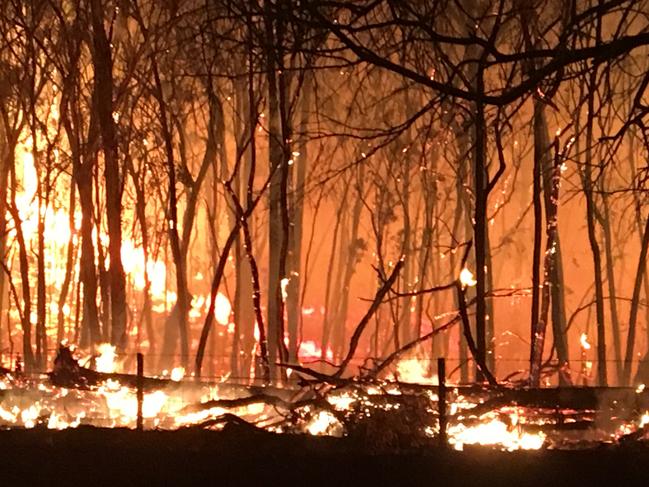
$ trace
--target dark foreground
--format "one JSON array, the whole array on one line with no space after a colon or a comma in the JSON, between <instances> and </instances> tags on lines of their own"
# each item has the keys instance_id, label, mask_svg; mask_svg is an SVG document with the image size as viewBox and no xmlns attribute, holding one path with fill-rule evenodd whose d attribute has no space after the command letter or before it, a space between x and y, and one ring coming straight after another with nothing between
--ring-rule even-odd
<instances>
[{"instance_id":1,"label":"dark foreground","mask_svg":"<svg viewBox=\"0 0 649 487\"><path fill-rule=\"evenodd\" d=\"M266 434L233 428L220 432L198 430L138 432L127 430L85 427L66 431L30 430L0 431L0 485L35 485L39 484L88 486L97 485L228 485L255 484L260 486L315 485L350 486L367 485L547 485L649 485L649 447L636 444L624 447L611 447L585 451L501 452L477 449L459 452L428 448L396 455L373 454L345 439Z\"/></svg>"}]
</instances>

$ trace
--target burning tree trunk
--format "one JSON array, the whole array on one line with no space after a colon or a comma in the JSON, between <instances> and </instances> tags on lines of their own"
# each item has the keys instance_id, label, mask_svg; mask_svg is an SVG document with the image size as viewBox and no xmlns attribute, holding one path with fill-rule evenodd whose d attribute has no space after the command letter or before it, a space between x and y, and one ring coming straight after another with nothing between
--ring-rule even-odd
<instances>
[{"instance_id":1,"label":"burning tree trunk","mask_svg":"<svg viewBox=\"0 0 649 487\"><path fill-rule=\"evenodd\" d=\"M454 241L462 241L465 237L467 239L471 237L470 214L470 204L465 185L468 177L468 165L464 156L467 153L463 153L463 143L457 143L461 153L458 158L458 167L455 184L455 198L456 196L453 224L453 237ZM460 365L460 381L466 384L469 380L469 374L467 344L465 334L459 332L458 337L458 342ZM450 258L451 263L449 272L451 280L456 278L456 253L452 252ZM456 308L460 305L457 294L454 294ZM464 233L464 238L460 237L460 233ZM460 231L464 226L464 232Z\"/></svg>"},{"instance_id":2,"label":"burning tree trunk","mask_svg":"<svg viewBox=\"0 0 649 487\"><path fill-rule=\"evenodd\" d=\"M550 180L550 205L546 207L546 246L544 264L544 280L542 289L541 304L538 320L534 332L530 378L531 385L535 388L539 386L549 308L553 283L552 277L555 270L558 239L558 224L557 220L558 214L559 189L561 173L561 157L559 151L558 139L556 139L554 146L555 157ZM564 367L565 363L560 362L560 367ZM560 338L555 334L555 342Z\"/></svg>"},{"instance_id":3,"label":"burning tree trunk","mask_svg":"<svg viewBox=\"0 0 649 487\"><path fill-rule=\"evenodd\" d=\"M538 328L545 328L547 317L543 316L539 317L539 305L544 306L551 304L552 327L555 347L557 351L559 366L559 382L564 385L568 380L566 373L568 369L568 347L565 329L565 309L562 256L557 222L558 200L553 197L558 194L559 183L556 164L559 156L558 147L555 140L555 153L554 164L551 154L551 145L545 113L545 105L553 106L546 95L539 90L533 100L534 165L533 176L534 235L531 324L531 372L531 381L538 384L540 369L540 362L543 352L544 331ZM538 31L530 32L534 27L533 20L535 13L531 5L524 5L521 11L521 22L524 46L532 51L538 42L540 35ZM545 271L544 282L540 283L540 257L542 216L541 197L542 189L546 216L545 221L547 236L552 238L551 254L545 256ZM537 61L530 61L525 64L526 73L531 74L539 67ZM539 296L542 291L545 301L539 304ZM568 21L570 12L565 12L564 21Z\"/></svg>"},{"instance_id":4,"label":"burning tree trunk","mask_svg":"<svg viewBox=\"0 0 649 487\"><path fill-rule=\"evenodd\" d=\"M476 103L475 128L475 139L473 161L475 202L474 225L474 239L476 263L476 336L476 363L485 364L487 356L486 330L487 320L487 303L486 299L487 285L487 202L488 196L487 183L485 179L487 151L486 144L486 122L483 102L479 101ZM482 68L478 69L476 86L478 93L484 93L484 84ZM478 381L483 379L481 371L479 369Z\"/></svg>"},{"instance_id":5,"label":"burning tree trunk","mask_svg":"<svg viewBox=\"0 0 649 487\"><path fill-rule=\"evenodd\" d=\"M533 168L533 187L532 192L534 216L533 244L532 267L531 321L530 334L530 383L538 382L538 374L532 369L536 369L537 342L538 338L537 333L540 311L540 300L541 282L540 278L541 260L542 230L542 211L541 188L542 148L539 140L535 136ZM541 108L535 106L535 119L537 110Z\"/></svg>"},{"instance_id":6,"label":"burning tree trunk","mask_svg":"<svg viewBox=\"0 0 649 487\"><path fill-rule=\"evenodd\" d=\"M111 313L111 342L122 350L126 344L126 310L125 277L121 256L122 233L121 228L121 204L122 184L120 177L116 131L113 109L113 83L111 45L104 28L104 7L101 0L91 0L92 34L92 49L95 78L95 95L94 99L101 136L105 168L104 172L106 188L106 208L109 238L109 247L110 265L109 269Z\"/></svg>"},{"instance_id":7,"label":"burning tree trunk","mask_svg":"<svg viewBox=\"0 0 649 487\"><path fill-rule=\"evenodd\" d=\"M82 154L84 126L80 108L78 104L79 96L79 81L77 75L77 66L79 62L81 50L81 43L79 39L69 47L69 57L70 61L69 70L65 77L62 92L60 116L70 148L72 164L72 180L79 192L79 202L81 210L81 251L79 267L79 276L83 290L82 337L81 345L84 345L83 337L87 337L84 343L98 344L101 340L101 335L97 302L97 275L96 271L94 245L92 236L93 232L94 208L92 196L93 184L92 176L95 158L87 154ZM91 148L96 137L96 117L91 113L88 131L89 145Z\"/></svg>"},{"instance_id":8,"label":"burning tree trunk","mask_svg":"<svg viewBox=\"0 0 649 487\"><path fill-rule=\"evenodd\" d=\"M568 364L568 350L565 332L565 319L561 254L558 230L558 192L560 174L557 166L559 157L557 141L555 141L554 163L552 162L551 149L544 109L545 102L538 98L534 99L534 196L535 238L533 267L532 312L533 325L531 340L531 383L538 385L547 320L547 309L539 311L539 294L542 290L541 307L546 308L551 304L552 327L554 340L559 362L559 381L562 385L567 381L566 372ZM544 278L542 284L539 279L540 265L540 242L541 194L541 186L543 191L543 198L546 216L545 221L547 240L544 264Z\"/></svg>"}]
</instances>

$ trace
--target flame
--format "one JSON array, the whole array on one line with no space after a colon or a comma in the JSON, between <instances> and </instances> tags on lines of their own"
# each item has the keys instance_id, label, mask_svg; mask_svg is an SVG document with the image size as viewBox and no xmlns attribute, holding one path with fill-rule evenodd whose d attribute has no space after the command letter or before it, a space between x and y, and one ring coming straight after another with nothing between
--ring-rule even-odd
<instances>
[{"instance_id":1,"label":"flame","mask_svg":"<svg viewBox=\"0 0 649 487\"><path fill-rule=\"evenodd\" d=\"M349 409L351 405L357 402L358 398L348 392L344 392L339 394L332 394L327 397L327 401L338 411L344 411Z\"/></svg>"},{"instance_id":2,"label":"flame","mask_svg":"<svg viewBox=\"0 0 649 487\"><path fill-rule=\"evenodd\" d=\"M321 347L313 340L306 340L301 342L299 348L298 353L298 357L302 360L312 360L321 359L323 355ZM325 356L326 360L333 361L333 351L329 346L326 351Z\"/></svg>"},{"instance_id":3,"label":"flame","mask_svg":"<svg viewBox=\"0 0 649 487\"><path fill-rule=\"evenodd\" d=\"M589 350L591 349L591 345L588 341L588 337L586 333L582 333L580 337L580 344L583 350Z\"/></svg>"},{"instance_id":4,"label":"flame","mask_svg":"<svg viewBox=\"0 0 649 487\"><path fill-rule=\"evenodd\" d=\"M338 431L342 428L342 426L337 418L330 411L320 411L310 419L306 426L306 431L312 435L324 435L333 430Z\"/></svg>"},{"instance_id":5,"label":"flame","mask_svg":"<svg viewBox=\"0 0 649 487\"><path fill-rule=\"evenodd\" d=\"M639 423L639 427L642 428L649 424L649 411L645 411L645 412L642 416Z\"/></svg>"},{"instance_id":6,"label":"flame","mask_svg":"<svg viewBox=\"0 0 649 487\"><path fill-rule=\"evenodd\" d=\"M493 413L488 413L480 417L481 422L474 426L466 426L460 423L449 426L448 431L449 443L457 450L463 450L464 445L498 446L508 451L519 450L534 450L542 448L546 438L545 433L530 433L523 431L519 412L515 410L509 414L509 425L500 419Z\"/></svg>"},{"instance_id":7,"label":"flame","mask_svg":"<svg viewBox=\"0 0 649 487\"><path fill-rule=\"evenodd\" d=\"M282 301L285 303L288 297L288 292L289 278L282 278L280 282L281 288Z\"/></svg>"},{"instance_id":8,"label":"flame","mask_svg":"<svg viewBox=\"0 0 649 487\"><path fill-rule=\"evenodd\" d=\"M229 323L232 309L230 302L226 296L220 292L218 292L216 297L214 315L215 319L218 323L222 325L226 325Z\"/></svg>"},{"instance_id":9,"label":"flame","mask_svg":"<svg viewBox=\"0 0 649 487\"><path fill-rule=\"evenodd\" d=\"M438 377L435 375L430 375L428 370L427 363L419 359L413 358L411 359L403 359L398 362L397 367L396 379L402 382L433 385L438 385Z\"/></svg>"},{"instance_id":10,"label":"flame","mask_svg":"<svg viewBox=\"0 0 649 487\"><path fill-rule=\"evenodd\" d=\"M181 381L184 377L185 375L185 371L184 367L175 367L171 372L170 377L172 381L176 381L177 382Z\"/></svg>"},{"instance_id":11,"label":"flame","mask_svg":"<svg viewBox=\"0 0 649 487\"><path fill-rule=\"evenodd\" d=\"M115 346L108 343L102 343L97 347L99 355L96 359L96 369L98 372L109 373L114 373L116 370L116 357Z\"/></svg>"},{"instance_id":12,"label":"flame","mask_svg":"<svg viewBox=\"0 0 649 487\"><path fill-rule=\"evenodd\" d=\"M472 272L467 268L466 267L461 270L460 275L461 276L459 276L462 287L472 287L476 285L477 283Z\"/></svg>"},{"instance_id":13,"label":"flame","mask_svg":"<svg viewBox=\"0 0 649 487\"><path fill-rule=\"evenodd\" d=\"M450 428L450 432L449 442L458 450L462 450L465 444L489 446L499 445L509 451L521 449L528 450L541 449L545 440L545 435L542 433L533 434L521 432L518 428L511 429L503 422L498 420L494 420L487 423L480 424L473 427L466 427L460 426Z\"/></svg>"},{"instance_id":14,"label":"flame","mask_svg":"<svg viewBox=\"0 0 649 487\"><path fill-rule=\"evenodd\" d=\"M109 417L114 420L120 425L126 425L131 424L137 419L137 401L136 392L129 388L124 387L117 381L107 380L99 389L99 393L105 398L109 413ZM155 392L144 394L142 412L143 418L153 418L160 414L168 398L167 394L160 390L155 391Z\"/></svg>"}]
</instances>

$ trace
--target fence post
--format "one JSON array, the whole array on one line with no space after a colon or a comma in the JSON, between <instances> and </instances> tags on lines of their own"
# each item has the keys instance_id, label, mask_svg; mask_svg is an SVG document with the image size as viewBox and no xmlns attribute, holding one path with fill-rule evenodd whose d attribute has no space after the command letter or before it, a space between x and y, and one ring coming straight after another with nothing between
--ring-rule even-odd
<instances>
[{"instance_id":1,"label":"fence post","mask_svg":"<svg viewBox=\"0 0 649 487\"><path fill-rule=\"evenodd\" d=\"M438 376L438 406L439 428L439 442L441 447L446 447L448 443L447 436L447 416L446 393L445 366L445 358L438 358L437 362Z\"/></svg>"},{"instance_id":2,"label":"fence post","mask_svg":"<svg viewBox=\"0 0 649 487\"><path fill-rule=\"evenodd\" d=\"M143 354L138 352L137 355L137 383L136 381L137 389L137 430L142 432L143 428L143 404L144 362Z\"/></svg>"}]
</instances>

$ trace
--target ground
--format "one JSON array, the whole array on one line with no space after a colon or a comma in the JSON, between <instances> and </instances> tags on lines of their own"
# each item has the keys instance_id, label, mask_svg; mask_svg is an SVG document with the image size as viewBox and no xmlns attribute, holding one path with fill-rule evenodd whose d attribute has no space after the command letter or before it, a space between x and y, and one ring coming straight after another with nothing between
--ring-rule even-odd
<instances>
[{"instance_id":1,"label":"ground","mask_svg":"<svg viewBox=\"0 0 649 487\"><path fill-rule=\"evenodd\" d=\"M159 485L306 485L358 486L363 485L483 485L487 486L506 485L649 485L649 448L636 444L626 447L606 447L584 451L499 452L474 448L461 452L431 448L395 454L371 454L347 439L320 438L303 435L280 435L252 432L235 427L222 432L191 430L170 432L160 431L137 432L128 430L84 427L65 431L33 430L0 431L0 477L3 485Z\"/></svg>"}]
</instances>

